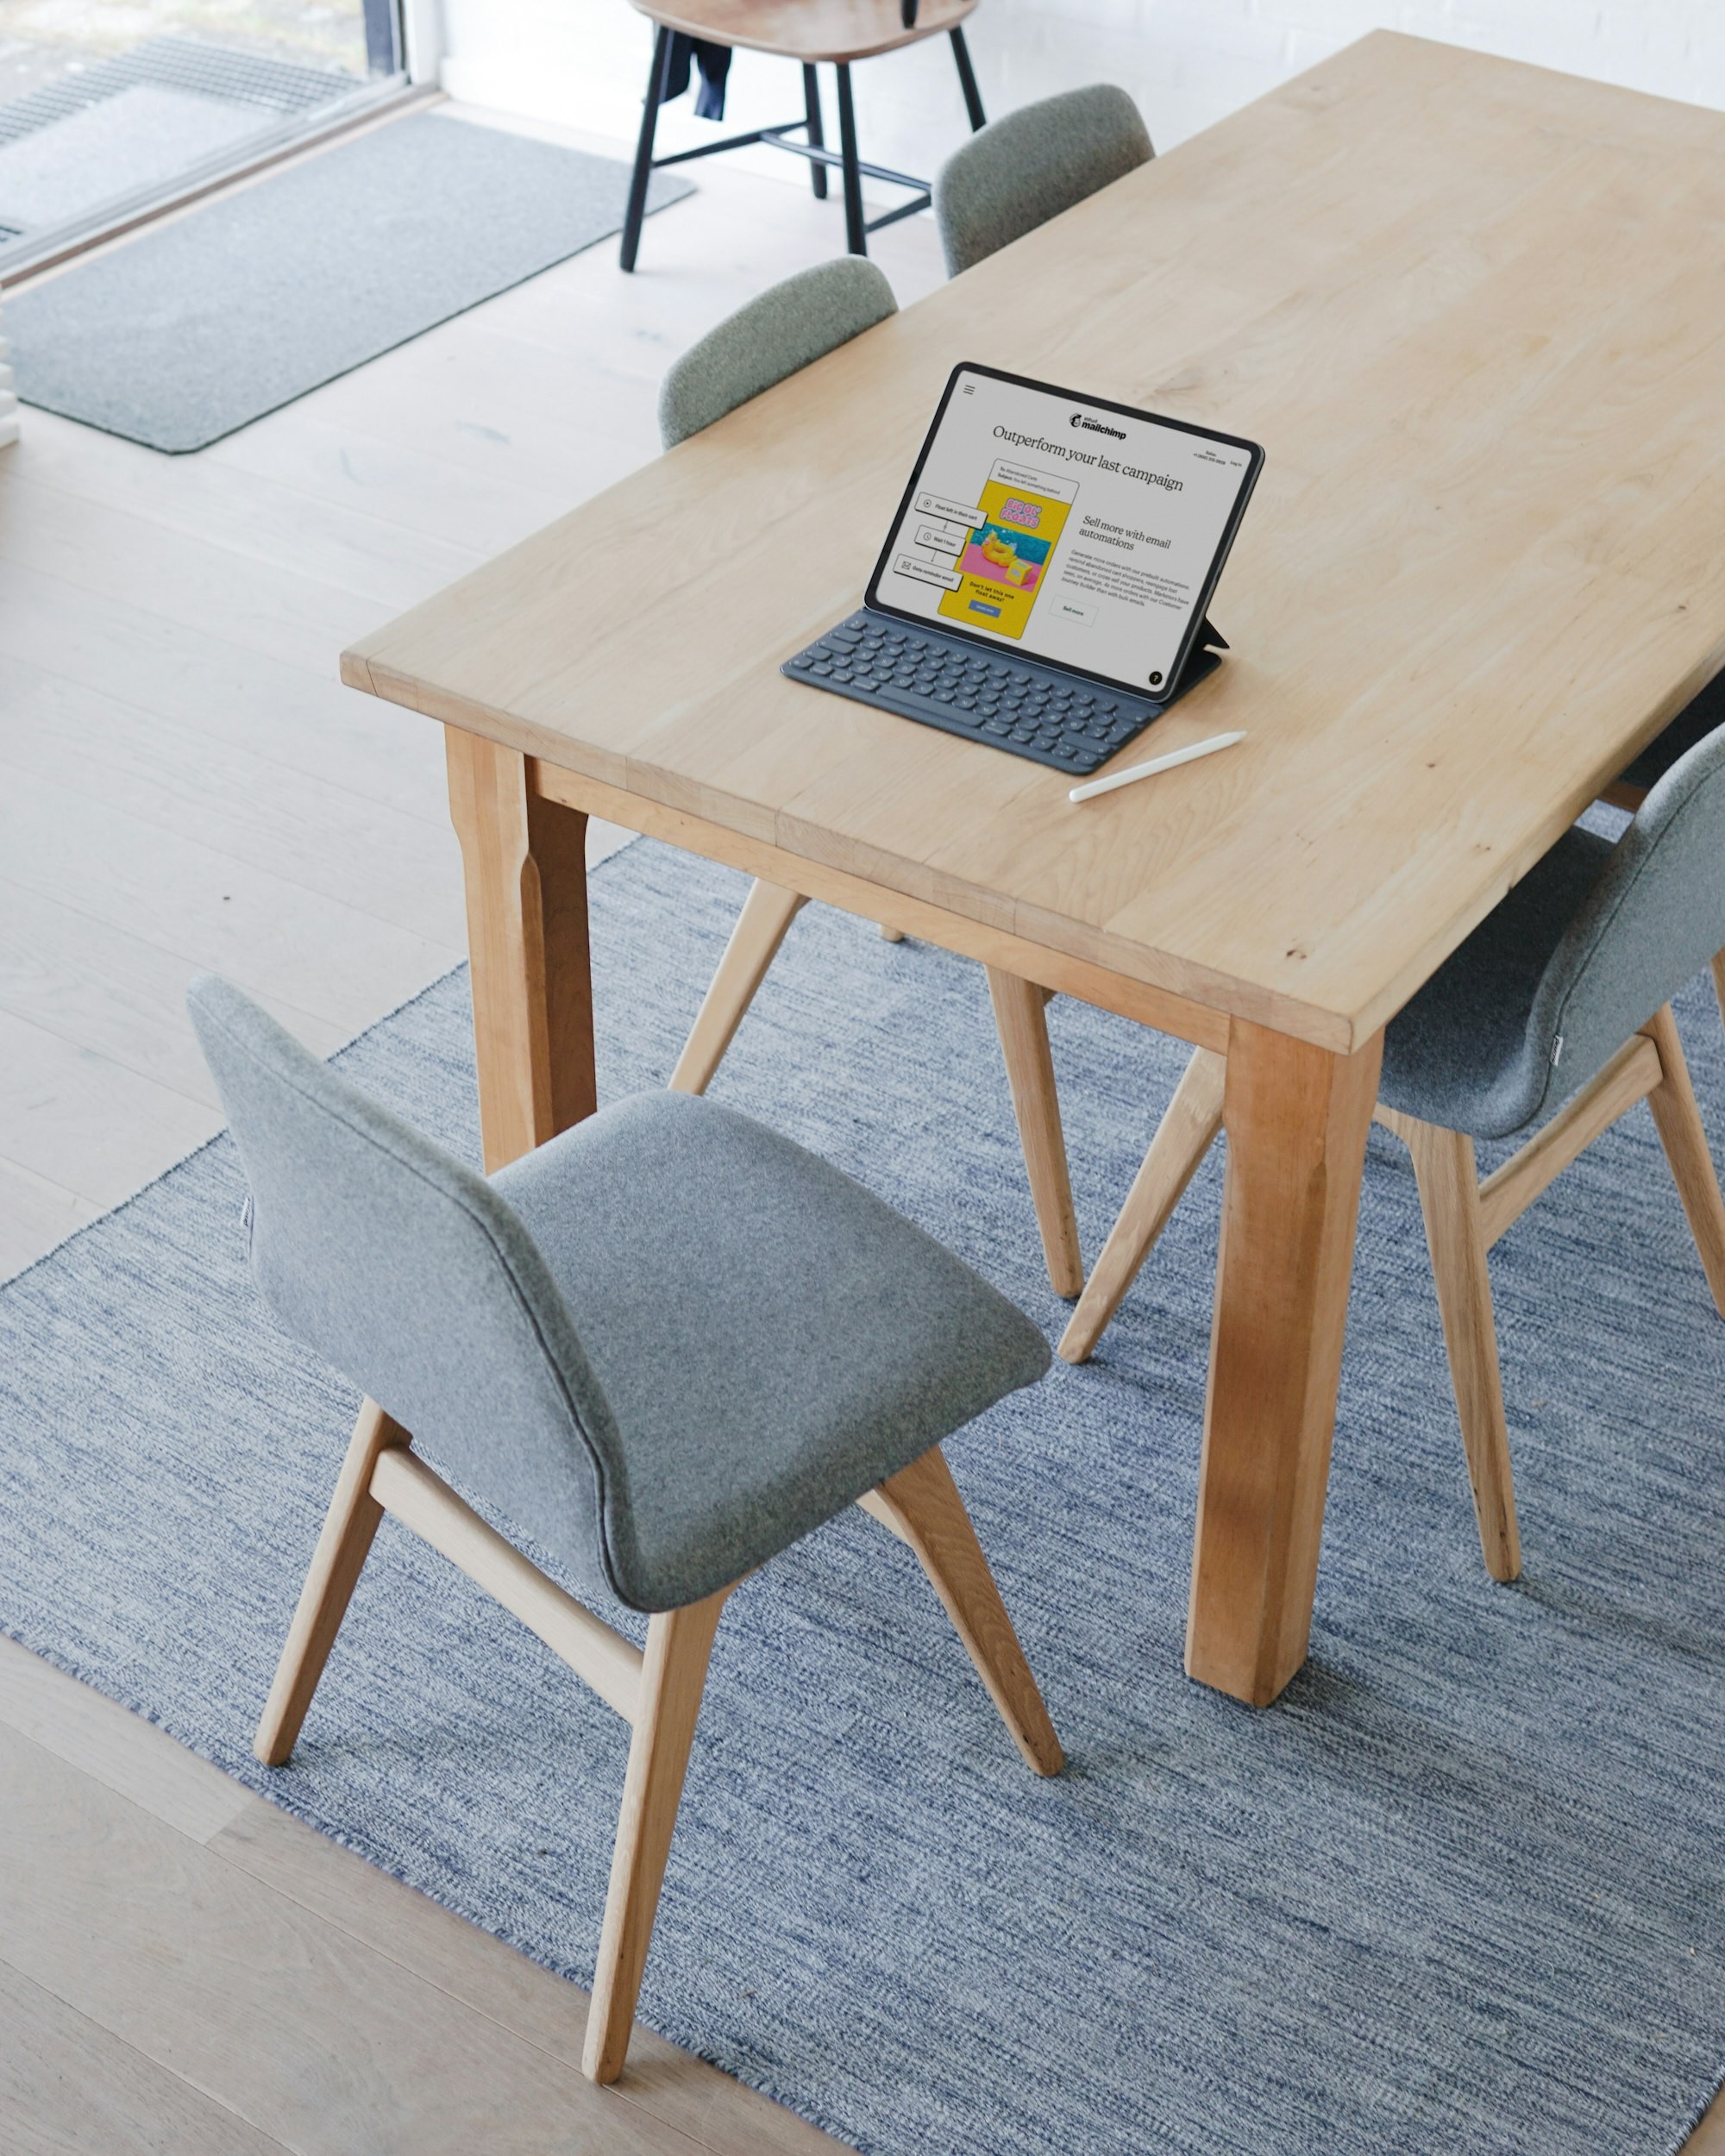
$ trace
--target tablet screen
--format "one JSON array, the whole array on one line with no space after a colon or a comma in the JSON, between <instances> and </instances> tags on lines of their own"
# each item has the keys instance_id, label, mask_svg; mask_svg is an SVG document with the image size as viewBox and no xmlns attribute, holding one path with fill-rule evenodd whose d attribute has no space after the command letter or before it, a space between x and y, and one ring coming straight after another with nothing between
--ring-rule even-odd
<instances>
[{"instance_id":1,"label":"tablet screen","mask_svg":"<svg viewBox=\"0 0 1725 2156\"><path fill-rule=\"evenodd\" d=\"M967 364L955 369L868 592L869 604L1152 696L1175 682L1189 651L1260 466L1263 451L1251 442Z\"/></svg>"}]
</instances>

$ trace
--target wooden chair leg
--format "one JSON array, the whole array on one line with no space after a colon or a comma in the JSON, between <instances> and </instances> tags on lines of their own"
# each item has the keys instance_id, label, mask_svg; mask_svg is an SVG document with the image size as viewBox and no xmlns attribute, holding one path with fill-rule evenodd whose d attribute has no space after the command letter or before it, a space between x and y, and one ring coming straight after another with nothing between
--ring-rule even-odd
<instances>
[{"instance_id":1,"label":"wooden chair leg","mask_svg":"<svg viewBox=\"0 0 1725 2156\"><path fill-rule=\"evenodd\" d=\"M582 2061L584 2073L597 2083L612 2083L623 2069L717 1626L728 1589L690 1606L650 1618L639 1697L620 1811Z\"/></svg>"},{"instance_id":2,"label":"wooden chair leg","mask_svg":"<svg viewBox=\"0 0 1725 2156\"><path fill-rule=\"evenodd\" d=\"M368 1399L361 1407L254 1741L254 1755L267 1765L280 1766L290 1758L384 1511L369 1492L373 1471L380 1452L411 1444L410 1435Z\"/></svg>"},{"instance_id":3,"label":"wooden chair leg","mask_svg":"<svg viewBox=\"0 0 1725 2156\"><path fill-rule=\"evenodd\" d=\"M806 901L803 895L759 880L753 884L668 1084L671 1089L699 1095L706 1089L773 962L791 924Z\"/></svg>"},{"instance_id":4,"label":"wooden chair leg","mask_svg":"<svg viewBox=\"0 0 1725 2156\"><path fill-rule=\"evenodd\" d=\"M1710 964L1716 999L1720 1008L1722 1023L1725 1025L1725 950L1715 955Z\"/></svg>"},{"instance_id":5,"label":"wooden chair leg","mask_svg":"<svg viewBox=\"0 0 1725 2156\"><path fill-rule=\"evenodd\" d=\"M1671 1006L1665 1006L1641 1030L1658 1049L1663 1077L1647 1098L1717 1308L1725 1316L1725 1206Z\"/></svg>"},{"instance_id":6,"label":"wooden chair leg","mask_svg":"<svg viewBox=\"0 0 1725 2156\"><path fill-rule=\"evenodd\" d=\"M1473 1141L1465 1135L1398 1115L1384 1119L1409 1147L1415 1171L1483 1551L1489 1573L1501 1583L1518 1577L1521 1565L1509 1452Z\"/></svg>"},{"instance_id":7,"label":"wooden chair leg","mask_svg":"<svg viewBox=\"0 0 1725 2156\"><path fill-rule=\"evenodd\" d=\"M1044 993L1039 987L990 966L987 975L1050 1280L1057 1295L1077 1296L1083 1284L1082 1264L1046 1024Z\"/></svg>"},{"instance_id":8,"label":"wooden chair leg","mask_svg":"<svg viewBox=\"0 0 1725 2156\"><path fill-rule=\"evenodd\" d=\"M1214 1050L1195 1050L1057 1348L1062 1357L1075 1364L1088 1359L1221 1127L1226 1075L1226 1058Z\"/></svg>"},{"instance_id":9,"label":"wooden chair leg","mask_svg":"<svg viewBox=\"0 0 1725 2156\"><path fill-rule=\"evenodd\" d=\"M909 1545L923 1566L1014 1741L1029 1764L1038 1775L1053 1776L1063 1767L1064 1754L943 1452L937 1446L866 1495L861 1503Z\"/></svg>"}]
</instances>

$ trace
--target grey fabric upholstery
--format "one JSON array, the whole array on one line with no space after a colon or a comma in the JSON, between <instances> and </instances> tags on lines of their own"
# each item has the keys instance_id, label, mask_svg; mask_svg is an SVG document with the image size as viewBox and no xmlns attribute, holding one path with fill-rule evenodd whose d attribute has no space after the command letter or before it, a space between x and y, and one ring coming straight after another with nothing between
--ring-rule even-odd
<instances>
[{"instance_id":1,"label":"grey fabric upholstery","mask_svg":"<svg viewBox=\"0 0 1725 2156\"><path fill-rule=\"evenodd\" d=\"M1576 826L1524 877L1386 1028L1379 1098L1393 1108L1480 1137L1506 1135L1539 1113L1550 1068L1548 1047L1528 1042L1529 1020L1546 967L1614 854L1611 841Z\"/></svg>"},{"instance_id":2,"label":"grey fabric upholstery","mask_svg":"<svg viewBox=\"0 0 1725 2156\"><path fill-rule=\"evenodd\" d=\"M664 1092L624 1100L501 1171L492 1183L536 1240L617 1415L629 1463L632 1532L647 1575L688 1600L723 1584L810 1530L1050 1363L1041 1332L959 1260L839 1170L749 1119L696 1097Z\"/></svg>"},{"instance_id":3,"label":"grey fabric upholstery","mask_svg":"<svg viewBox=\"0 0 1725 2156\"><path fill-rule=\"evenodd\" d=\"M1660 778L1616 844L1577 828L1571 830L1468 938L1386 1029L1381 1097L1389 1106L1481 1138L1507 1138L1531 1127L1588 1081L1725 943L1725 732L1709 732Z\"/></svg>"},{"instance_id":4,"label":"grey fabric upholstery","mask_svg":"<svg viewBox=\"0 0 1725 2156\"><path fill-rule=\"evenodd\" d=\"M1675 718L1660 735L1619 775L1623 783L1643 789L1651 788L1680 757L1708 735L1725 724L1725 672L1722 672Z\"/></svg>"},{"instance_id":5,"label":"grey fabric upholstery","mask_svg":"<svg viewBox=\"0 0 1725 2156\"><path fill-rule=\"evenodd\" d=\"M787 1546L1005 1395L1040 1377L1051 1358L1038 1329L966 1266L839 1171L732 1111L683 1094L649 1094L613 1105L487 1182L319 1062L233 987L206 976L189 1000L252 1190L251 1261L260 1289L283 1325L380 1404L484 1507L553 1551L589 1590L602 1581L628 1606L652 1612L699 1600Z\"/></svg>"},{"instance_id":6,"label":"grey fabric upholstery","mask_svg":"<svg viewBox=\"0 0 1725 2156\"><path fill-rule=\"evenodd\" d=\"M1114 85L1101 85L1056 95L1012 113L981 129L946 161L934 182L933 207L949 274L956 275L1150 160L1155 151L1142 118L1128 94Z\"/></svg>"},{"instance_id":7,"label":"grey fabric upholstery","mask_svg":"<svg viewBox=\"0 0 1725 2156\"><path fill-rule=\"evenodd\" d=\"M666 449L713 423L724 415L898 311L896 299L884 274L866 258L846 256L797 274L774 286L718 324L673 364L662 384L659 405L660 432Z\"/></svg>"}]
</instances>

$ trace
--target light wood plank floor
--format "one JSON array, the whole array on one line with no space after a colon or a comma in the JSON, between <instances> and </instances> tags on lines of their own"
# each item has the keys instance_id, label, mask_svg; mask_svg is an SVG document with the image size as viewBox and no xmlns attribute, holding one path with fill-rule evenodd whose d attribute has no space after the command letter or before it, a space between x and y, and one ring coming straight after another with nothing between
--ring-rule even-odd
<instances>
[{"instance_id":1,"label":"light wood plank floor","mask_svg":"<svg viewBox=\"0 0 1725 2156\"><path fill-rule=\"evenodd\" d=\"M836 213L802 188L716 166L699 172L700 193L655 222L639 276L622 279L608 245L557 268L191 459L167 459L30 411L21 445L0 454L0 1278L172 1163L220 1119L182 1012L185 981L202 968L223 970L326 1052L425 984L462 955L460 881L435 730L337 684L339 646L655 454L654 397L668 361L712 323L773 279L837 251ZM256 1799L122 1709L0 1640L0 2138L7 2151L197 2156L460 2156L594 2151L594 2156L803 2156L837 2146L781 2109L643 2032L618 2090L597 2092L579 2076L582 1995ZM906 302L939 281L935 235L924 218L880 235L875 254ZM1697 2133L1688 2156L1725 2156L1725 2111Z\"/></svg>"},{"instance_id":2,"label":"light wood plank floor","mask_svg":"<svg viewBox=\"0 0 1725 2156\"><path fill-rule=\"evenodd\" d=\"M0 1645L0 2144L13 2156L51 2151L253 2156L283 2149L332 2156L806 2156L837 2147L804 2122L644 2031L637 2031L628 2071L615 2090L597 2090L579 2072L586 1996L264 1802L135 1717L3 1639Z\"/></svg>"}]
</instances>

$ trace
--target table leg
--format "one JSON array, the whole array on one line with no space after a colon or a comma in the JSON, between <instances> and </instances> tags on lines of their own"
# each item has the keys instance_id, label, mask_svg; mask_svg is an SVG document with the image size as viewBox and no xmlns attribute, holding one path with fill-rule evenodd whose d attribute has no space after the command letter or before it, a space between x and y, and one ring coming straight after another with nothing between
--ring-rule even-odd
<instances>
[{"instance_id":1,"label":"table leg","mask_svg":"<svg viewBox=\"0 0 1725 2156\"><path fill-rule=\"evenodd\" d=\"M1308 1650L1365 1144L1381 1065L1381 1035L1353 1056L1341 1056L1237 1019L1231 1028L1224 1106L1228 1150L1186 1651L1188 1674L1257 1707L1273 1702L1302 1664Z\"/></svg>"},{"instance_id":2,"label":"table leg","mask_svg":"<svg viewBox=\"0 0 1725 2156\"><path fill-rule=\"evenodd\" d=\"M587 931L586 815L536 796L530 788L528 758L487 739L448 726L446 735L451 813L463 856L484 1161L487 1173L519 1156L593 1112L597 1105Z\"/></svg>"}]
</instances>

